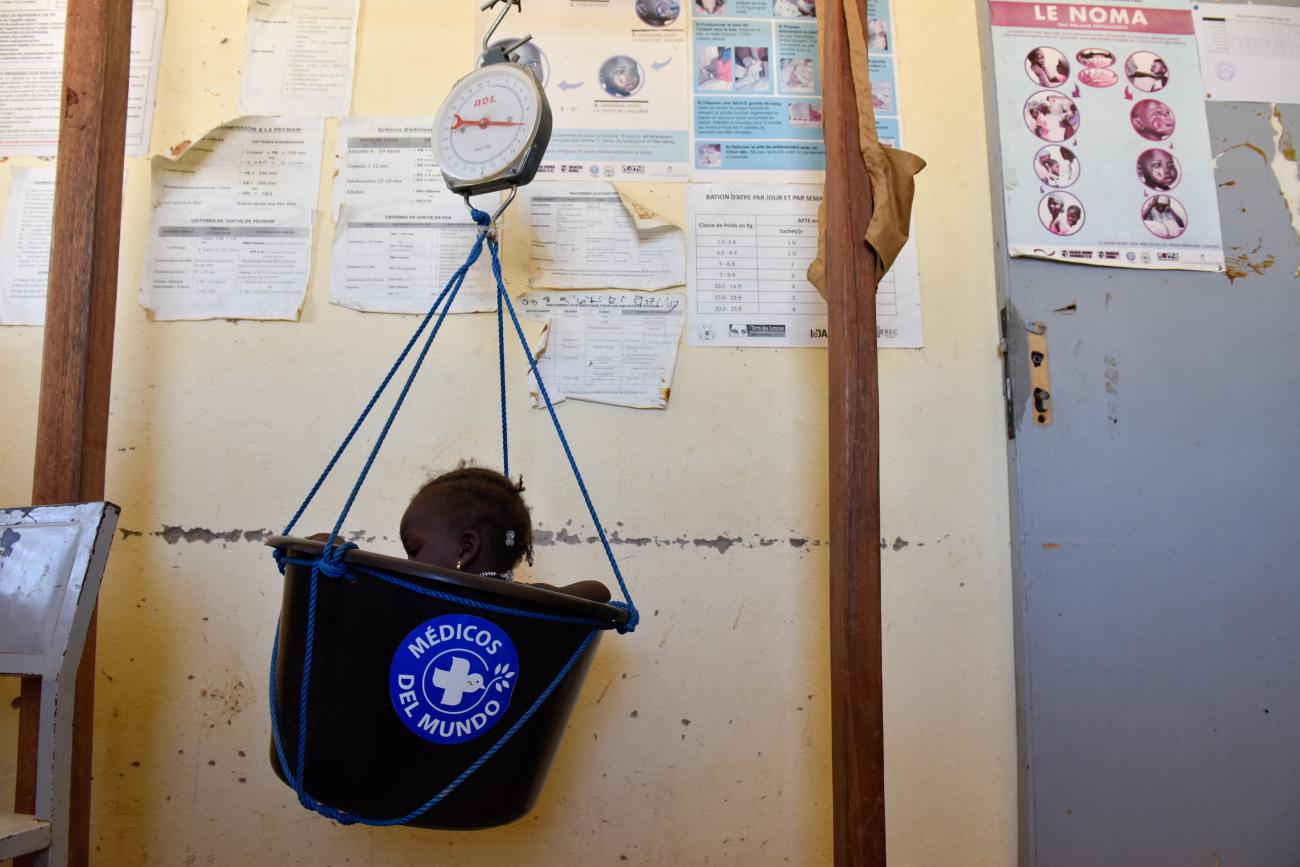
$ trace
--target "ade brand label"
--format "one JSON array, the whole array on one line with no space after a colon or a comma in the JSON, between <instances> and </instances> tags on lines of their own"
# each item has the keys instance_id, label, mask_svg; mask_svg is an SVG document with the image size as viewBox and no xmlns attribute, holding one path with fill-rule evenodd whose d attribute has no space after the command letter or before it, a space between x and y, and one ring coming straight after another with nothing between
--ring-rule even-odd
<instances>
[{"instance_id":1,"label":"ade brand label","mask_svg":"<svg viewBox=\"0 0 1300 867\"><path fill-rule=\"evenodd\" d=\"M390 670L389 688L394 710L411 731L428 741L439 744L460 744L474 739L493 727L506 712L520 668L517 653L509 636L494 623L472 615L454 614L430 619L409 633L395 653Z\"/></svg>"}]
</instances>

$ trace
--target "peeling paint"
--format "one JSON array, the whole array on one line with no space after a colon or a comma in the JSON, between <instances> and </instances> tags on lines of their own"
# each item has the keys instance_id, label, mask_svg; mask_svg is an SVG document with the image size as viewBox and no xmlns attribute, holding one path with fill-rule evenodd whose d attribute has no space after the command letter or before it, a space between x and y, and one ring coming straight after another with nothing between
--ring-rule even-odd
<instances>
[{"instance_id":1,"label":"peeling paint","mask_svg":"<svg viewBox=\"0 0 1300 867\"><path fill-rule=\"evenodd\" d=\"M1262 246L1262 242L1248 253L1243 252L1226 257L1225 266L1225 274L1230 282L1249 276L1249 274L1262 275L1277 263L1274 255L1268 254L1256 261L1251 261L1251 256L1259 252Z\"/></svg>"},{"instance_id":2,"label":"peeling paint","mask_svg":"<svg viewBox=\"0 0 1300 867\"><path fill-rule=\"evenodd\" d=\"M721 554L725 554L728 549L739 543L739 540L719 535L713 539L696 539L691 542L695 547L706 547L715 549Z\"/></svg>"},{"instance_id":3,"label":"peeling paint","mask_svg":"<svg viewBox=\"0 0 1300 867\"><path fill-rule=\"evenodd\" d=\"M891 546L892 550L895 552L907 547L910 543L899 536L897 536Z\"/></svg>"},{"instance_id":4,"label":"peeling paint","mask_svg":"<svg viewBox=\"0 0 1300 867\"><path fill-rule=\"evenodd\" d=\"M164 525L162 531L153 535L160 536L169 544L174 545L180 541L209 543L219 541L234 542L239 540L244 531L238 529L226 531L215 531L205 528L191 528L187 529L179 526L170 526Z\"/></svg>"},{"instance_id":5,"label":"peeling paint","mask_svg":"<svg viewBox=\"0 0 1300 867\"><path fill-rule=\"evenodd\" d=\"M1270 116L1270 123L1274 132L1274 154L1271 162L1267 160L1278 182L1281 195L1287 208L1294 232L1300 238L1300 171L1298 171L1296 151L1294 141L1289 131L1285 128L1281 112L1277 105L1272 105Z\"/></svg>"},{"instance_id":6,"label":"peeling paint","mask_svg":"<svg viewBox=\"0 0 1300 867\"><path fill-rule=\"evenodd\" d=\"M1258 146L1250 142L1241 142L1228 147L1213 156L1213 166L1217 169L1219 160L1223 156L1229 151L1239 148L1246 148L1257 153L1266 164L1269 160L1268 155Z\"/></svg>"},{"instance_id":7,"label":"peeling paint","mask_svg":"<svg viewBox=\"0 0 1300 867\"><path fill-rule=\"evenodd\" d=\"M610 546L655 547L707 547L723 553L734 547L748 549L765 548L785 543L794 549L827 545L824 540L801 537L782 538L753 535L749 537L721 534L714 537L689 537L625 536L617 529L607 535ZM280 532L266 528L218 530L204 527L189 528L177 525L163 525L161 530L149 532L118 528L123 539L148 536L162 539L170 545L184 543L263 543ZM533 533L534 547L551 547L559 545L600 545L598 535L580 535L566 526L556 530L536 528ZM363 529L340 534L350 542L370 544L382 538Z\"/></svg>"},{"instance_id":8,"label":"peeling paint","mask_svg":"<svg viewBox=\"0 0 1300 867\"><path fill-rule=\"evenodd\" d=\"M761 537L756 534L749 538L738 536L720 535L710 538L706 537L690 538L682 536L669 538L661 537L626 537L616 530L608 535L611 546L656 547L676 546L681 549L690 546L712 548L722 554L731 548L736 547L747 549L764 548L783 543L797 549L808 547L818 547L825 544L823 540L795 537L786 539ZM599 544L600 539L595 535L583 537L565 528L554 530L538 528L533 531L533 547L549 547L559 545Z\"/></svg>"},{"instance_id":9,"label":"peeling paint","mask_svg":"<svg viewBox=\"0 0 1300 867\"><path fill-rule=\"evenodd\" d=\"M13 547L21 538L21 533L11 528L6 528L0 536L0 557L6 557L12 554Z\"/></svg>"}]
</instances>

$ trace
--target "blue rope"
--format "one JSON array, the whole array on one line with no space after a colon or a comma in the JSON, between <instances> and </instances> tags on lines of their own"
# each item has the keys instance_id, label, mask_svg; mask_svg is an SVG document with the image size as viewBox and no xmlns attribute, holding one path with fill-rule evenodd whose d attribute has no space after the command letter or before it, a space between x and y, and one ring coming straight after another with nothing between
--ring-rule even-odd
<instances>
[{"instance_id":1,"label":"blue rope","mask_svg":"<svg viewBox=\"0 0 1300 867\"><path fill-rule=\"evenodd\" d=\"M505 745L531 718L562 682L589 647L599 629L591 629L557 674L532 704L490 748L466 768L452 781L426 802L412 811L396 818L378 819L348 813L318 801L305 790L303 771L306 739L305 687L310 677L310 651L305 655L302 679L305 688L300 692L297 773L292 772L286 759L278 720L276 675L280 627L278 623L271 658L269 682L270 708L273 742L282 771L304 807L345 825L358 824L381 827L407 824L417 819L452 793ZM314 622L314 605L309 605L307 640L308 650L313 642Z\"/></svg>"},{"instance_id":2,"label":"blue rope","mask_svg":"<svg viewBox=\"0 0 1300 867\"><path fill-rule=\"evenodd\" d=\"M443 302L450 295L443 312L443 317L464 281L469 269L479 259L485 234L480 233L467 260L453 275L432 305L366 405L359 417L341 443L281 534L288 535L304 513L378 401ZM473 210L471 215L480 226L486 226L490 218L485 212ZM330 541L337 537L334 533ZM341 518L337 526L341 526Z\"/></svg>"},{"instance_id":3,"label":"blue rope","mask_svg":"<svg viewBox=\"0 0 1300 867\"><path fill-rule=\"evenodd\" d=\"M397 416L424 361L446 318L469 269L479 259L487 232L480 232L466 261L453 278L455 285L440 313L434 326L420 351L404 384L395 400L391 410L331 532L329 544L335 540ZM472 208L473 219L482 227L486 227L490 219L489 214Z\"/></svg>"},{"instance_id":4,"label":"blue rope","mask_svg":"<svg viewBox=\"0 0 1300 867\"><path fill-rule=\"evenodd\" d=\"M509 459L506 365L505 360L504 305L503 299L505 294L503 283L498 283L497 292L497 311L500 387L503 461L503 475L510 477Z\"/></svg>"},{"instance_id":5,"label":"blue rope","mask_svg":"<svg viewBox=\"0 0 1300 867\"><path fill-rule=\"evenodd\" d=\"M305 807L344 824L387 826L410 823L436 805L491 758L532 716L569 673L600 629L616 628L621 634L634 631L640 619L575 459L504 284L497 240L489 231L491 219L487 213L471 208L471 215L481 229L466 261L454 274L435 301L284 530L289 535L432 320L433 326L419 351L319 557L312 559L292 558L277 549L274 556L282 574L289 563L309 566L308 606L302 677L299 686L297 754L293 772L287 760L279 729L276 701L276 669L278 660L279 624L271 658L270 691L272 733L276 754L285 775ZM472 266L479 260L485 241L489 249L498 298L498 333L504 474L509 474L504 327L504 311L508 311L607 557L625 600L609 603L629 612L624 624L524 610L475 600L418 585L382 571L345 563L345 553L358 546L352 543L335 544L342 526ZM310 676L314 652L315 628L320 577L351 580L355 572L413 592L471 608L532 619L592 627L585 639L527 711L482 755L436 795L414 811L393 819L376 819L352 815L318 801L304 789Z\"/></svg>"},{"instance_id":6,"label":"blue rope","mask_svg":"<svg viewBox=\"0 0 1300 867\"><path fill-rule=\"evenodd\" d=\"M632 600L627 586L595 508L544 382L537 368L536 358L525 336L510 298L502 289L504 301L521 344L526 354L534 378L538 385L557 434L574 475L615 577L624 597L624 603L612 603L627 609L630 617L626 623L618 627L619 633L629 633L635 630L639 622L639 613ZM504 287L499 256L499 247L495 239L487 238L493 272L499 287Z\"/></svg>"}]
</instances>

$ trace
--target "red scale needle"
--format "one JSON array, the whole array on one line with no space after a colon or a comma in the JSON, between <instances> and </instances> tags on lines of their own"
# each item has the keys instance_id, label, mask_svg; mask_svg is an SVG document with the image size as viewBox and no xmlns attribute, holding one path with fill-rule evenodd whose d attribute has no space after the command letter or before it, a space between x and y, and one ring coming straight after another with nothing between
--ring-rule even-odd
<instances>
[{"instance_id":1,"label":"red scale needle","mask_svg":"<svg viewBox=\"0 0 1300 867\"><path fill-rule=\"evenodd\" d=\"M458 114L454 114L454 123L450 130L454 131L466 127L476 127L485 129L491 126L515 126L524 125L523 122L503 121L493 121L486 117L475 120L468 120L464 119Z\"/></svg>"}]
</instances>

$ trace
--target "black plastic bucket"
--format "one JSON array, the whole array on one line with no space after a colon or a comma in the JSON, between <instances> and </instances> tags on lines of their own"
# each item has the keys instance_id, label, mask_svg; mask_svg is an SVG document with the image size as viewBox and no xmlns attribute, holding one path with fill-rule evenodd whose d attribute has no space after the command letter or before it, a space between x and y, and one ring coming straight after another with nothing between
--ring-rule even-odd
<instances>
[{"instance_id":1,"label":"black plastic bucket","mask_svg":"<svg viewBox=\"0 0 1300 867\"><path fill-rule=\"evenodd\" d=\"M404 816L428 801L489 750L536 701L591 633L592 626L533 619L439 599L376 577L375 572L412 585L503 608L585 619L614 627L627 621L626 609L545 590L351 549L343 558L350 568L348 578L319 577L310 683L303 787L316 801L352 815L381 821ZM534 806L599 640L598 632L564 679L504 746L444 799L406 824L437 829L480 829L519 820ZM286 761L296 771L300 691L306 635L310 566L292 563L286 566L275 680L275 708ZM294 559L314 560L324 548L323 542L276 536L267 543ZM276 774L286 780L272 741L271 758Z\"/></svg>"}]
</instances>

